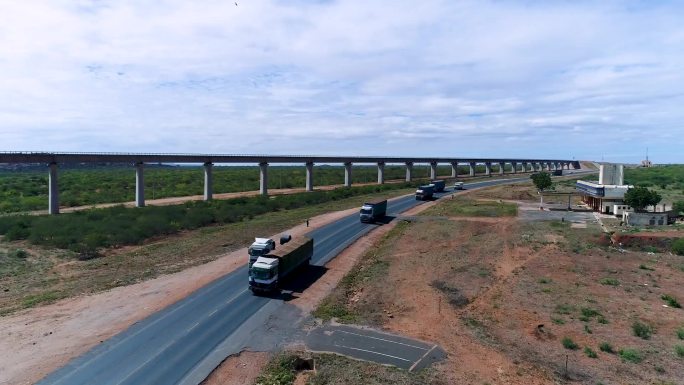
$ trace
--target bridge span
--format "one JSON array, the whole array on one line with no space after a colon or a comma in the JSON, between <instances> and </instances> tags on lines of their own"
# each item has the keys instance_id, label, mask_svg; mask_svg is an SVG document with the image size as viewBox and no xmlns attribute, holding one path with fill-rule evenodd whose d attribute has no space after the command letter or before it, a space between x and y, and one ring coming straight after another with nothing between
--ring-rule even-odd
<instances>
[{"instance_id":1,"label":"bridge span","mask_svg":"<svg viewBox=\"0 0 684 385\"><path fill-rule=\"evenodd\" d=\"M448 164L452 166L451 177L476 176L476 165L485 165L485 173L480 175L492 176L494 166L498 166L498 174L503 175L507 165L510 165L510 173L565 169L580 169L579 161L558 159L490 158L429 157L335 156L207 154L119 153L32 152L0 152L0 163L23 164L38 163L46 164L49 172L49 214L59 214L59 191L57 177L58 165L66 163L129 163L135 167L136 183L136 207L145 207L144 180L144 163L195 163L204 165L204 200L212 200L212 168L214 164L258 164L260 171L260 193L267 196L268 170L269 164L303 164L306 168L306 191L313 191L313 164L344 164L345 173L344 186L352 186L352 164L377 164L378 184L384 183L384 168L386 164L403 164L406 168L406 181L411 182L413 166L417 164L430 164L430 179L437 178L437 164ZM459 164L469 166L469 174L460 175L458 171Z\"/></svg>"}]
</instances>

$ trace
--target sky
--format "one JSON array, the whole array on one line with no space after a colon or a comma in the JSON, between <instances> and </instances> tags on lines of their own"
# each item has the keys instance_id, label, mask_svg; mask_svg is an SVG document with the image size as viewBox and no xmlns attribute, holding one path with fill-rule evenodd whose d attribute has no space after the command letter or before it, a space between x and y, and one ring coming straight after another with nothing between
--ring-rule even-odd
<instances>
[{"instance_id":1,"label":"sky","mask_svg":"<svg viewBox=\"0 0 684 385\"><path fill-rule=\"evenodd\" d=\"M684 1L497 1L419 0L329 1L279 0L181 1L124 1L0 0L0 151L50 151L182 153L555 158L638 163L647 153L655 163L684 163Z\"/></svg>"}]
</instances>

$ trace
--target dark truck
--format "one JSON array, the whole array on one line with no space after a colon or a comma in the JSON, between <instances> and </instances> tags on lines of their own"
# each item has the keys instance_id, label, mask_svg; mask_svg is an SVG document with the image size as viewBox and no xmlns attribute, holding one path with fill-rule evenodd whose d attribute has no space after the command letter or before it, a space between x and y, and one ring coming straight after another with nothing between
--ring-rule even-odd
<instances>
[{"instance_id":1,"label":"dark truck","mask_svg":"<svg viewBox=\"0 0 684 385\"><path fill-rule=\"evenodd\" d=\"M373 223L377 220L382 219L385 217L387 209L387 199L383 200L378 200L364 203L360 210L360 221L366 223Z\"/></svg>"},{"instance_id":2,"label":"dark truck","mask_svg":"<svg viewBox=\"0 0 684 385\"><path fill-rule=\"evenodd\" d=\"M563 170L561 169L556 169L558 170L553 170L552 175L555 176L562 176L563 174Z\"/></svg>"},{"instance_id":3,"label":"dark truck","mask_svg":"<svg viewBox=\"0 0 684 385\"><path fill-rule=\"evenodd\" d=\"M313 254L314 243L313 239L306 237L301 237L293 240L276 250L272 250L268 254L258 257L249 267L249 288L254 294L267 293L271 293L280 290L280 283L299 268L305 267L309 265Z\"/></svg>"},{"instance_id":4,"label":"dark truck","mask_svg":"<svg viewBox=\"0 0 684 385\"><path fill-rule=\"evenodd\" d=\"M434 185L434 191L437 192L443 192L446 186L446 184L444 180L434 180L430 181L430 184Z\"/></svg>"},{"instance_id":5,"label":"dark truck","mask_svg":"<svg viewBox=\"0 0 684 385\"><path fill-rule=\"evenodd\" d=\"M418 200L431 200L434 194L434 185L430 184L428 185L419 186L415 193L415 199Z\"/></svg>"}]
</instances>

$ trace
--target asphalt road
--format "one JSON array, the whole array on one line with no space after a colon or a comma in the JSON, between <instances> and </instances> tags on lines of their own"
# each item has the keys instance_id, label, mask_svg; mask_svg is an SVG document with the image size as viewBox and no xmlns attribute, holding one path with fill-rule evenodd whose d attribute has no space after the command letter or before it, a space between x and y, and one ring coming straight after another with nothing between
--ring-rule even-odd
<instances>
[{"instance_id":1,"label":"asphalt road","mask_svg":"<svg viewBox=\"0 0 684 385\"><path fill-rule=\"evenodd\" d=\"M135 324L121 333L102 343L41 380L38 384L68 385L93 384L106 385L159 384L179 384L191 371L197 379L196 367L207 367L207 376L213 368L201 363L222 343L231 337L241 325L262 309L278 309L265 306L272 301L283 301L279 299L254 296L247 288L247 270L245 266L213 282L173 305ZM357 214L353 214L309 233L315 242L313 265L323 266L343 249L376 226L359 222ZM388 216L395 216L408 209L423 203L410 196L391 201L388 206ZM529 175L518 178L480 181L466 184L466 189L518 182L529 180ZM440 197L452 191L435 195Z\"/></svg>"}]
</instances>

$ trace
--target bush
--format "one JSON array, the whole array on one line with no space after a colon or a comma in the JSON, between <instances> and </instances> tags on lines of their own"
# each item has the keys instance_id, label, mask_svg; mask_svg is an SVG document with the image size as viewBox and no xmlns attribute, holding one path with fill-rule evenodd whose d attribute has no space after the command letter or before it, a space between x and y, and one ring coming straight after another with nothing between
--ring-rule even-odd
<instances>
[{"instance_id":1,"label":"bush","mask_svg":"<svg viewBox=\"0 0 684 385\"><path fill-rule=\"evenodd\" d=\"M675 298L671 296L666 294L661 296L661 299L667 302L669 306L676 308L681 308L681 304Z\"/></svg>"},{"instance_id":2,"label":"bush","mask_svg":"<svg viewBox=\"0 0 684 385\"><path fill-rule=\"evenodd\" d=\"M684 340L684 329L683 327L679 327L676 332L677 336L680 340Z\"/></svg>"},{"instance_id":3,"label":"bush","mask_svg":"<svg viewBox=\"0 0 684 385\"><path fill-rule=\"evenodd\" d=\"M617 286L620 284L619 280L618 280L614 278L604 278L599 282L604 285Z\"/></svg>"},{"instance_id":4,"label":"bush","mask_svg":"<svg viewBox=\"0 0 684 385\"><path fill-rule=\"evenodd\" d=\"M679 238L672 243L672 250L675 254L684 256L684 238Z\"/></svg>"},{"instance_id":5,"label":"bush","mask_svg":"<svg viewBox=\"0 0 684 385\"><path fill-rule=\"evenodd\" d=\"M615 352L612 346L612 345L607 342L604 342L599 345L599 349L604 352L609 353L613 353Z\"/></svg>"},{"instance_id":6,"label":"bush","mask_svg":"<svg viewBox=\"0 0 684 385\"><path fill-rule=\"evenodd\" d=\"M596 358L598 357L597 353L590 348L591 347L586 346L584 349L584 353L590 358Z\"/></svg>"},{"instance_id":7,"label":"bush","mask_svg":"<svg viewBox=\"0 0 684 385\"><path fill-rule=\"evenodd\" d=\"M23 259L27 258L28 254L25 250L21 249L16 249L8 254L9 256L10 257L19 259Z\"/></svg>"},{"instance_id":8,"label":"bush","mask_svg":"<svg viewBox=\"0 0 684 385\"><path fill-rule=\"evenodd\" d=\"M618 353L623 362L640 363L643 359L643 355L639 350L635 349L626 348L624 349L620 349Z\"/></svg>"},{"instance_id":9,"label":"bush","mask_svg":"<svg viewBox=\"0 0 684 385\"><path fill-rule=\"evenodd\" d=\"M632 325L632 329L635 336L637 336L643 339L649 339L653 333L653 329L650 325L643 323L639 321L635 321Z\"/></svg>"},{"instance_id":10,"label":"bush","mask_svg":"<svg viewBox=\"0 0 684 385\"><path fill-rule=\"evenodd\" d=\"M579 348L579 347L572 339L568 337L564 337L562 340L562 345L567 349L571 350L575 350Z\"/></svg>"},{"instance_id":11,"label":"bush","mask_svg":"<svg viewBox=\"0 0 684 385\"><path fill-rule=\"evenodd\" d=\"M684 358L684 345L675 345L675 351L676 355L680 358Z\"/></svg>"}]
</instances>

